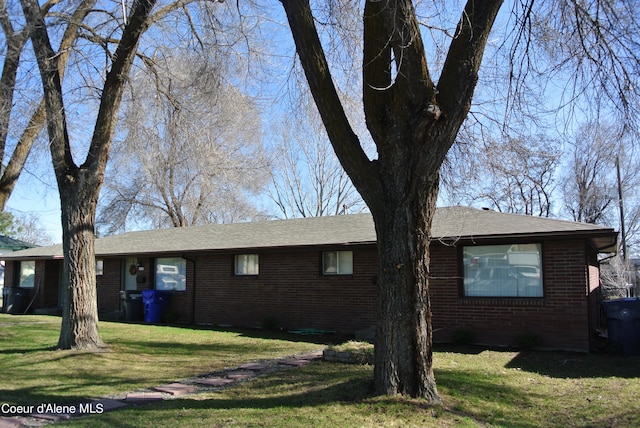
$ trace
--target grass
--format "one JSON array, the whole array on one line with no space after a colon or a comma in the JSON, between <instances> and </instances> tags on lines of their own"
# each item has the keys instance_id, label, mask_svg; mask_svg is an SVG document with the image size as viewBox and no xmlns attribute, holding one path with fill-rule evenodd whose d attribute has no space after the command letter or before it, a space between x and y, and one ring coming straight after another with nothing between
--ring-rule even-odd
<instances>
[{"instance_id":1,"label":"grass","mask_svg":"<svg viewBox=\"0 0 640 428\"><path fill-rule=\"evenodd\" d=\"M310 350L321 349L321 345L309 342L295 341L295 337L288 336L280 338L264 337L258 332L230 331L100 322L101 337L108 346L104 352L95 353L51 350L57 342L61 318L45 316L15 316L0 314L0 372L4 378L10 377L11 382L4 382L0 390L0 403L27 404L46 402L66 403L89 397L96 397L128 392L133 388L154 386L163 383L239 365L248 361L273 358Z\"/></svg>"},{"instance_id":2,"label":"grass","mask_svg":"<svg viewBox=\"0 0 640 428\"><path fill-rule=\"evenodd\" d=\"M434 370L444 405L433 407L420 400L375 396L371 391L372 366L318 362L299 369L278 372L228 388L140 406L129 406L121 410L69 421L64 424L69 426L122 427L156 426L161 427L243 427L352 426L356 427L403 426L472 427L480 426L537 427L621 427L640 426L640 414L637 403L640 392L640 358L553 352L515 352L463 346L439 347L434 352ZM0 392L0 403L53 402L92 395L108 395L136 386L149 386L212 371L219 365L233 366L245 362L319 348L315 343L291 341L286 335L270 339L253 333L212 331L181 328L102 323L101 330L105 341L111 344L109 352L102 354L78 354L46 350L57 337L58 319L46 317L11 317L12 327L0 327L0 367L4 380ZM348 343L333 349L366 352L360 344ZM48 324L15 324L14 320L47 320ZM80 374L76 379L69 378L75 370ZM7 322L4 315L0 315L0 325Z\"/></svg>"}]
</instances>

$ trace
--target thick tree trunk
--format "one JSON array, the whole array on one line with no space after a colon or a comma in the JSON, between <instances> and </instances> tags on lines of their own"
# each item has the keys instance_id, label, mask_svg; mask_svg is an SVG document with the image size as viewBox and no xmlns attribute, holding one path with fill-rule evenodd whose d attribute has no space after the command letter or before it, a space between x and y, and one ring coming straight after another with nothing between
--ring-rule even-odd
<instances>
[{"instance_id":1,"label":"thick tree trunk","mask_svg":"<svg viewBox=\"0 0 640 428\"><path fill-rule=\"evenodd\" d=\"M58 345L60 349L94 350L103 345L98 328L97 292L96 288L95 265L94 226L98 190L100 186L76 185L80 180L75 179L65 183L59 183L61 199L62 215L64 259L63 276L63 284L65 288L62 323Z\"/></svg>"},{"instance_id":2,"label":"thick tree trunk","mask_svg":"<svg viewBox=\"0 0 640 428\"><path fill-rule=\"evenodd\" d=\"M375 353L375 385L377 393L389 395L401 394L425 399L432 403L441 403L432 368L432 328L429 289L429 244L432 219L435 212L439 178L437 171L425 179L420 179L420 191L413 193L415 186L401 189L390 189L381 212L372 209L378 240L379 275L378 280L378 318Z\"/></svg>"}]
</instances>

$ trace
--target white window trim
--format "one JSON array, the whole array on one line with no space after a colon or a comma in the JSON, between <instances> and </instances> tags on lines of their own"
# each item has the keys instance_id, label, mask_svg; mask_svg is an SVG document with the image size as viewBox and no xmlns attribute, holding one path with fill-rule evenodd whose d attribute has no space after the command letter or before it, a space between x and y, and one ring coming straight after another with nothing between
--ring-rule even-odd
<instances>
[{"instance_id":1,"label":"white window trim","mask_svg":"<svg viewBox=\"0 0 640 428\"><path fill-rule=\"evenodd\" d=\"M353 251L324 251L322 254L322 271L323 275L331 276L338 275L353 275ZM326 257L332 254L336 255L335 256L335 271L329 270L329 268L326 264ZM343 258L347 256L350 261L350 265L346 272L343 270L344 266L341 262L341 254ZM344 263L348 260L342 260Z\"/></svg>"},{"instance_id":2,"label":"white window trim","mask_svg":"<svg viewBox=\"0 0 640 428\"><path fill-rule=\"evenodd\" d=\"M513 244L466 246L462 247L463 261L463 296L475 298L544 298L543 270L542 261L542 245L538 243L530 243L526 244ZM535 245L535 249L527 248ZM504 247L512 247L505 251ZM518 246L523 248L513 250Z\"/></svg>"},{"instance_id":3,"label":"white window trim","mask_svg":"<svg viewBox=\"0 0 640 428\"><path fill-rule=\"evenodd\" d=\"M239 276L259 276L259 255L254 253L251 254L238 254L234 256L234 275ZM255 272L253 272L249 269L245 270L245 268L249 268L250 264L255 268Z\"/></svg>"},{"instance_id":4,"label":"white window trim","mask_svg":"<svg viewBox=\"0 0 640 428\"><path fill-rule=\"evenodd\" d=\"M36 264L35 260L26 260L20 262L19 278L19 282L18 286L22 288L35 288L35 274ZM28 263L29 269L33 271L30 274L25 276L23 270ZM24 282L27 276L32 276L30 283L26 284Z\"/></svg>"}]
</instances>

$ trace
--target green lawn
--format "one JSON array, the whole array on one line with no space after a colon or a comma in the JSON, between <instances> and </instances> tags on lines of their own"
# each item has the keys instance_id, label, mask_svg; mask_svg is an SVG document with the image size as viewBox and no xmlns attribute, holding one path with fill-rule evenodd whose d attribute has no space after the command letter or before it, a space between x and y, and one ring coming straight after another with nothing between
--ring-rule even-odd
<instances>
[{"instance_id":1,"label":"green lawn","mask_svg":"<svg viewBox=\"0 0 640 428\"><path fill-rule=\"evenodd\" d=\"M248 361L273 358L311 350L322 349L322 345L295 340L293 335L274 338L257 332L237 331L225 331L105 322L100 323L101 336L108 346L103 352L93 353L51 350L57 342L61 318L44 316L15 316L0 314L0 372L5 380L0 387L0 403L25 404L47 402L72 402L84 398L125 393L133 388L154 386L167 382L239 365Z\"/></svg>"},{"instance_id":2,"label":"green lawn","mask_svg":"<svg viewBox=\"0 0 640 428\"><path fill-rule=\"evenodd\" d=\"M328 427L427 426L461 427L470 426L540 427L640 427L640 358L551 352L509 352L470 347L437 347L434 355L435 373L445 406L431 407L420 400L374 396L371 391L372 366L318 362L299 369L278 372L228 388L140 406L132 405L120 410L65 422L69 426L122 427L228 427L264 426L273 427L324 426ZM252 361L319 349L318 344L298 340L310 338L281 335L278 339L252 332L232 332L108 323L101 323L102 338L111 345L108 352L97 354L77 354L46 349L56 341L59 319L50 317L12 317L0 314L0 368L3 374L0 401L20 404L71 401L89 396L110 395L129 390L133 381L137 387L155 385ZM41 324L16 324L27 320L48 322Z\"/></svg>"}]
</instances>

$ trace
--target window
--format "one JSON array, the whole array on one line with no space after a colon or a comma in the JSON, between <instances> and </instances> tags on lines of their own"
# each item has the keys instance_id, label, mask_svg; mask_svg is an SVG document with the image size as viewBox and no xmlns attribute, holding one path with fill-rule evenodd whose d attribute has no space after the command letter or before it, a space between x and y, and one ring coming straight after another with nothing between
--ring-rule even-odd
<instances>
[{"instance_id":1,"label":"window","mask_svg":"<svg viewBox=\"0 0 640 428\"><path fill-rule=\"evenodd\" d=\"M174 258L160 258L156 259L156 266L155 287L157 290L180 291L186 291L186 260L182 258L176 257Z\"/></svg>"},{"instance_id":2,"label":"window","mask_svg":"<svg viewBox=\"0 0 640 428\"><path fill-rule=\"evenodd\" d=\"M328 275L349 275L353 274L353 251L331 251L323 253L323 274Z\"/></svg>"},{"instance_id":3,"label":"window","mask_svg":"<svg viewBox=\"0 0 640 428\"><path fill-rule=\"evenodd\" d=\"M20 268L19 287L28 288L34 288L35 270L35 261L21 261L20 264Z\"/></svg>"},{"instance_id":4,"label":"window","mask_svg":"<svg viewBox=\"0 0 640 428\"><path fill-rule=\"evenodd\" d=\"M104 274L104 261L102 260L96 260L96 267L95 265L96 272L96 276L100 276Z\"/></svg>"},{"instance_id":5,"label":"window","mask_svg":"<svg viewBox=\"0 0 640 428\"><path fill-rule=\"evenodd\" d=\"M258 254L243 254L235 256L235 275L259 275L259 259Z\"/></svg>"},{"instance_id":6,"label":"window","mask_svg":"<svg viewBox=\"0 0 640 428\"><path fill-rule=\"evenodd\" d=\"M541 244L514 244L512 245L473 246L463 247L464 279L464 296L501 297L543 297L542 281Z\"/></svg>"}]
</instances>

